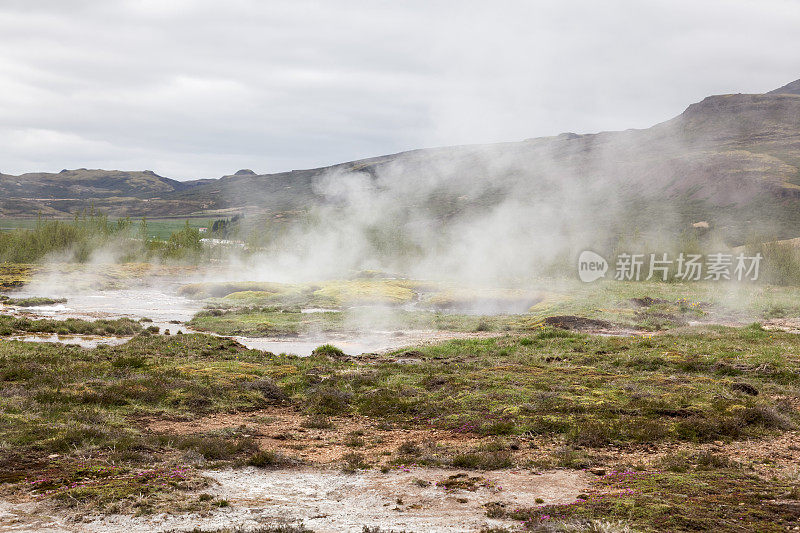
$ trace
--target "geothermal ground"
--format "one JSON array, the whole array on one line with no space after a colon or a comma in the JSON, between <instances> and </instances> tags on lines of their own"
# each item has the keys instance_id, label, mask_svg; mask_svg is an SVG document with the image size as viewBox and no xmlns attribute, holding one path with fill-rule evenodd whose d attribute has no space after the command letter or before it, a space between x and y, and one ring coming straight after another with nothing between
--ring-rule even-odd
<instances>
[{"instance_id":1,"label":"geothermal ground","mask_svg":"<svg viewBox=\"0 0 800 533\"><path fill-rule=\"evenodd\" d=\"M800 314L796 290L772 287L610 282L589 286L547 279L526 288L487 289L413 280L362 278L295 284L214 280L212 271L151 271L143 266L110 266L99 272L61 266L32 273L8 268L6 276L30 276L5 294L0 313L0 528L4 531L444 531L785 531L800 527L800 439L795 429L800 416Z\"/></svg>"}]
</instances>

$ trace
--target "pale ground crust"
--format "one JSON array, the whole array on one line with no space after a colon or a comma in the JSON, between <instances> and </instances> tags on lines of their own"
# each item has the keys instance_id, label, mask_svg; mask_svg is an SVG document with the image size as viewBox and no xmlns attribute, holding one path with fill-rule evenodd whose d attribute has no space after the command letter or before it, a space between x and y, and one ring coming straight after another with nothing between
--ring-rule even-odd
<instances>
[{"instance_id":1,"label":"pale ground crust","mask_svg":"<svg viewBox=\"0 0 800 533\"><path fill-rule=\"evenodd\" d=\"M508 470L489 472L469 472L432 468L403 468L384 473L374 469L353 474L342 473L339 469L305 468L265 470L249 467L204 472L213 482L204 492L229 501L230 507L211 512L174 515L161 514L142 517L111 515L74 521L71 517L44 504L0 502L0 531L87 532L145 532L177 529L237 527L252 528L262 525L301 522L318 533L361 532L364 525L420 532L463 532L478 531L484 526L511 526L513 522L486 518L486 503L501 502L509 507L535 506L537 498L551 504L563 504L571 502L588 489L591 475L581 471L558 470L539 473L521 470ZM460 473L479 479L475 490L460 489L448 490L435 483Z\"/></svg>"},{"instance_id":2,"label":"pale ground crust","mask_svg":"<svg viewBox=\"0 0 800 533\"><path fill-rule=\"evenodd\" d=\"M447 448L468 450L496 439L430 428L417 429L382 427L365 417L333 417L333 429L316 429L301 427L306 416L289 408L275 407L254 412L214 415L191 421L139 420L145 430L181 434L236 428L253 436L262 447L302 461L302 466L272 469L243 468L202 471L212 482L203 492L228 501L231 506L211 512L178 515L162 514L139 517L119 515L77 517L42 501L0 501L0 531L89 532L135 532L246 527L302 522L316 532L360 532L364 525L399 530L433 532L473 532L485 526L516 527L513 521L486 518L486 503L499 502L510 508L575 502L579 495L598 492L592 481L597 478L589 471L564 469L540 470L525 468L485 472L453 469L393 466L384 473L376 466L388 464L403 441L432 442ZM584 449L594 464L610 471L634 467L656 467L665 455L709 451L750 466L762 477L797 478L800 467L800 433L795 431L760 439L702 444L668 444ZM563 444L553 439L509 437L515 465L557 454ZM356 450L376 467L352 474L341 472L343 454ZM448 490L435 484L459 473L476 479L476 490ZM341 443L353 432L358 432L365 445L354 449Z\"/></svg>"}]
</instances>

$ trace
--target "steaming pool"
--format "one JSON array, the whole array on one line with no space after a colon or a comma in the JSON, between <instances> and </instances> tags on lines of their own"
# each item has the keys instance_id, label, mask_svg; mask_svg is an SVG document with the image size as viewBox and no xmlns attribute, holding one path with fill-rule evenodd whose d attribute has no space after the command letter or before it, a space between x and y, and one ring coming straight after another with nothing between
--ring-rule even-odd
<instances>
[{"instance_id":1,"label":"steaming pool","mask_svg":"<svg viewBox=\"0 0 800 533\"><path fill-rule=\"evenodd\" d=\"M177 294L178 283L171 283L156 287L144 287L133 289L100 290L92 292L58 293L68 299L66 304L46 305L27 307L3 306L3 312L16 316L34 319L62 319L72 318L88 320L128 318L135 320L147 318L162 331L194 333L185 323L204 307L202 302L186 298ZM428 342L436 342L469 335L447 332L423 331L375 331L354 335L338 333L322 333L310 336L288 337L255 337L229 336L248 348L271 352L309 356L314 349L323 344L332 344L348 355L358 355L392 350ZM89 349L101 344L119 345L131 340L129 336L64 335L33 333L28 335L14 335L6 338L29 342L52 342L66 344L76 344ZM42 292L34 286L14 293L17 298L41 296ZM303 313L337 312L332 309L311 308L303 309Z\"/></svg>"}]
</instances>

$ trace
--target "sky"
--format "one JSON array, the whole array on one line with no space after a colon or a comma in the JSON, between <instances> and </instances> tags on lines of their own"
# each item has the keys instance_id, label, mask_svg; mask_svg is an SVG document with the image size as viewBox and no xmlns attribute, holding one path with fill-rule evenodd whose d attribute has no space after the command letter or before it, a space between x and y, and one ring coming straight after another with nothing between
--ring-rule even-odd
<instances>
[{"instance_id":1,"label":"sky","mask_svg":"<svg viewBox=\"0 0 800 533\"><path fill-rule=\"evenodd\" d=\"M303 1L297 0L0 0L0 172L12 174L80 167L152 171L177 179L218 177L245 168L264 173L316 167L423 147L513 141L570 131L580 133L648 127L679 114L690 104L712 94L765 92L800 78L800 0L486 0Z\"/></svg>"}]
</instances>

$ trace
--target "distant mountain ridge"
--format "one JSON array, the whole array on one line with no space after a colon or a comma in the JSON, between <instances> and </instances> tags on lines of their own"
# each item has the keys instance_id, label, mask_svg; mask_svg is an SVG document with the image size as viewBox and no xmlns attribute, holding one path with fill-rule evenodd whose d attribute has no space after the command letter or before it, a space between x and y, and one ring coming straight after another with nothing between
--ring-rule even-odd
<instances>
[{"instance_id":1,"label":"distant mountain ridge","mask_svg":"<svg viewBox=\"0 0 800 533\"><path fill-rule=\"evenodd\" d=\"M113 216L212 216L242 210L275 213L307 209L317 203L333 201L320 184L352 172L383 186L408 179L424 179L431 188L409 190L403 198L409 206L430 205L435 216L450 217L464 210L495 204L510 197L542 195L557 190L620 190L618 196L637 195L655 203L672 202L687 212L686 217L705 216L705 211L723 207L729 211L753 205L776 205L800 212L794 203L800 200L800 79L765 95L737 94L711 96L690 106L679 116L647 129L587 134L567 134L508 143L424 149L349 162L322 168L261 175L245 169L218 179L179 182L148 171L71 170L53 174L35 173L13 176L0 174L0 216L68 216L90 205Z\"/></svg>"},{"instance_id":2,"label":"distant mountain ridge","mask_svg":"<svg viewBox=\"0 0 800 533\"><path fill-rule=\"evenodd\" d=\"M791 94L800 95L800 80L796 80L780 88L773 90L765 94Z\"/></svg>"}]
</instances>

